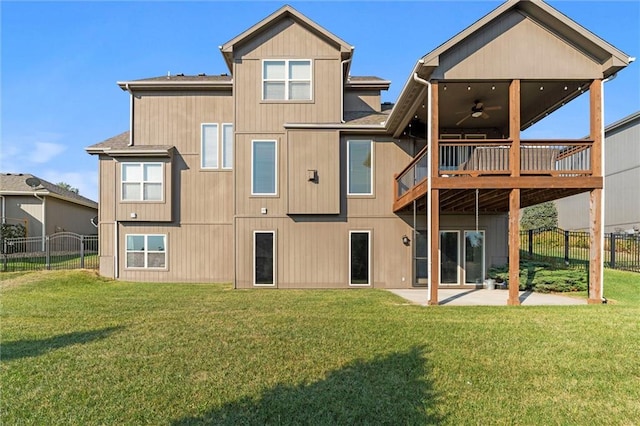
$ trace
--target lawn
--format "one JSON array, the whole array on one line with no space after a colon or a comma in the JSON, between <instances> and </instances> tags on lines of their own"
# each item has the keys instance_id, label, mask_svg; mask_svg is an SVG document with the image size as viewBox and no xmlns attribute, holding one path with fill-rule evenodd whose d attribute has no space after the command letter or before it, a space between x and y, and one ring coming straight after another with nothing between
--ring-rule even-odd
<instances>
[{"instance_id":1,"label":"lawn","mask_svg":"<svg viewBox=\"0 0 640 426\"><path fill-rule=\"evenodd\" d=\"M640 275L607 270L605 276L606 305L547 307L416 307L383 290L232 290L228 284L151 284L108 281L88 271L61 271L2 274L0 379L2 424L158 424L177 425L200 424L328 424L636 424L640 418Z\"/></svg>"}]
</instances>

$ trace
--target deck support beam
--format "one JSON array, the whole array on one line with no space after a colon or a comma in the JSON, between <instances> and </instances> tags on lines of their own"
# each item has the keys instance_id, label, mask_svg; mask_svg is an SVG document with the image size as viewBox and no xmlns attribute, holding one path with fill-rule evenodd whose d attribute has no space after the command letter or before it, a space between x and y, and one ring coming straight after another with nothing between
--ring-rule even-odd
<instances>
[{"instance_id":1,"label":"deck support beam","mask_svg":"<svg viewBox=\"0 0 640 426\"><path fill-rule=\"evenodd\" d=\"M602 256L604 245L603 238L604 234L603 201L604 194L603 189L596 188L590 191L589 211L590 217L589 223L590 243L589 281L588 304L601 304L603 299L602 289L603 271ZM590 97L590 137L593 141L591 160L592 164L593 176L602 177L604 172L603 155L604 130L603 123L603 80L594 80L589 87Z\"/></svg>"},{"instance_id":2,"label":"deck support beam","mask_svg":"<svg viewBox=\"0 0 640 426\"><path fill-rule=\"evenodd\" d=\"M509 256L509 294L507 302L508 305L520 305L519 294L520 254L520 217L521 191L518 187L510 190L509 197L509 220L508 224ZM512 81L509 86L509 136L512 140L510 155L510 165L512 178L518 178L520 175L520 137L521 119L520 115L521 111L521 81L517 79Z\"/></svg>"},{"instance_id":3,"label":"deck support beam","mask_svg":"<svg viewBox=\"0 0 640 426\"><path fill-rule=\"evenodd\" d=\"M509 249L509 293L507 305L520 305L519 294L520 257L520 226L519 222L520 214L520 189L512 189L509 198L509 227L508 231Z\"/></svg>"},{"instance_id":4,"label":"deck support beam","mask_svg":"<svg viewBox=\"0 0 640 426\"><path fill-rule=\"evenodd\" d=\"M427 224L430 244L429 251L429 261L430 267L428 280L430 292L429 299L429 305L439 305L438 295L440 264L439 248L440 238L439 228L440 228L440 190L433 190L431 185L434 179L439 177L439 160L438 156L439 150L439 112L438 81L432 81L430 91L430 107L431 123L429 139L430 146L428 146L430 162L429 167L429 182L427 190L427 195L430 199L428 218L431 220Z\"/></svg>"}]
</instances>

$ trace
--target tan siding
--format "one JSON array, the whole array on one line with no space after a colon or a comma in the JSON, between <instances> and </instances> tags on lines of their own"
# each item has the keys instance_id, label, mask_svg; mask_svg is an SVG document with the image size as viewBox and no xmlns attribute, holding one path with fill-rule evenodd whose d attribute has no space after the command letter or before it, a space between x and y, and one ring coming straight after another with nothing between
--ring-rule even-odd
<instances>
[{"instance_id":1,"label":"tan siding","mask_svg":"<svg viewBox=\"0 0 640 426\"><path fill-rule=\"evenodd\" d=\"M302 131L290 131L288 135L288 187L289 193L288 200L289 204L288 213L293 214L340 214L340 169L339 134L335 131L316 132ZM308 170L317 170L317 181L308 181Z\"/></svg>"},{"instance_id":2,"label":"tan siding","mask_svg":"<svg viewBox=\"0 0 640 426\"><path fill-rule=\"evenodd\" d=\"M99 158L99 201L99 223L108 222L113 222L115 219L115 212L116 206L118 181L119 177L116 172L116 161L110 157L101 155Z\"/></svg>"},{"instance_id":3,"label":"tan siding","mask_svg":"<svg viewBox=\"0 0 640 426\"><path fill-rule=\"evenodd\" d=\"M269 231L276 231L276 267L278 288L349 288L349 230L371 230L372 263L372 287L387 287L392 288L407 287L411 286L411 248L402 244L402 235L410 233L411 228L399 218L390 217L374 219L355 219L347 221L312 218L296 222L286 218L256 218L238 219L236 230L237 251L236 264L237 288L253 288L253 232L258 230Z\"/></svg>"},{"instance_id":4,"label":"tan siding","mask_svg":"<svg viewBox=\"0 0 640 426\"><path fill-rule=\"evenodd\" d=\"M90 220L98 214L97 209L76 204L50 197L47 197L46 206L46 233L51 234L57 232L73 232L78 234L87 235L97 234L97 228L91 224Z\"/></svg>"},{"instance_id":5,"label":"tan siding","mask_svg":"<svg viewBox=\"0 0 640 426\"><path fill-rule=\"evenodd\" d=\"M338 47L331 44L324 39L319 37L308 29L291 19L283 19L259 35L251 39L243 45L239 46L234 54L238 57L245 57L249 59L301 57L335 57Z\"/></svg>"},{"instance_id":6,"label":"tan siding","mask_svg":"<svg viewBox=\"0 0 640 426\"><path fill-rule=\"evenodd\" d=\"M201 123L229 123L233 121L233 99L230 91L210 92L147 92L134 98L134 145L174 145L178 147L181 153L188 154L200 153L200 141Z\"/></svg>"},{"instance_id":7,"label":"tan siding","mask_svg":"<svg viewBox=\"0 0 640 426\"><path fill-rule=\"evenodd\" d=\"M114 278L114 231L115 227L114 223L101 223L99 229L99 257L100 261L99 268L100 275L107 277Z\"/></svg>"},{"instance_id":8,"label":"tan siding","mask_svg":"<svg viewBox=\"0 0 640 426\"><path fill-rule=\"evenodd\" d=\"M118 162L116 169L116 177L118 184L116 191L117 202L116 213L117 220L122 221L166 221L168 222L172 220L172 162L168 159L124 159ZM122 163L130 161L137 162L143 161L164 163L164 170L163 201L155 202L128 202L121 201L121 187L120 189Z\"/></svg>"},{"instance_id":9,"label":"tan siding","mask_svg":"<svg viewBox=\"0 0 640 426\"><path fill-rule=\"evenodd\" d=\"M602 69L600 65L567 42L559 38L532 20L516 12L512 12L500 18L496 24L477 33L440 57L440 65L431 78L436 79L493 79L585 79L602 78Z\"/></svg>"},{"instance_id":10,"label":"tan siding","mask_svg":"<svg viewBox=\"0 0 640 426\"><path fill-rule=\"evenodd\" d=\"M119 267L121 279L135 281L182 282L231 282L233 278L233 225L188 225L176 226L157 224L144 225L132 224L121 224L119 237L120 257ZM126 269L126 238L126 234L167 234L167 270L154 270Z\"/></svg>"},{"instance_id":11,"label":"tan siding","mask_svg":"<svg viewBox=\"0 0 640 426\"><path fill-rule=\"evenodd\" d=\"M243 59L241 64L236 64L236 103L237 113L236 130L240 132L261 132L282 131L284 122L295 123L335 123L340 121L340 62L338 58L334 60L313 60L313 101L262 101L261 76L262 61ZM302 59L314 59L303 55Z\"/></svg>"},{"instance_id":12,"label":"tan siding","mask_svg":"<svg viewBox=\"0 0 640 426\"><path fill-rule=\"evenodd\" d=\"M380 91L355 91L351 90L347 92L346 91L344 100L345 104L344 106L345 112L354 111L373 111L380 112L381 108Z\"/></svg>"},{"instance_id":13,"label":"tan siding","mask_svg":"<svg viewBox=\"0 0 640 426\"><path fill-rule=\"evenodd\" d=\"M374 140L374 194L370 196L348 196L347 203L347 213L350 217L359 216L393 216L392 210L394 201L393 186L393 176L404 168L411 160L411 156L404 151L394 140L386 137L378 137L372 138L344 136L342 140L342 178L344 195L347 193L346 182L347 182L346 147L348 140L360 140L365 139Z\"/></svg>"},{"instance_id":14,"label":"tan siding","mask_svg":"<svg viewBox=\"0 0 640 426\"><path fill-rule=\"evenodd\" d=\"M288 186L287 179L288 172L287 167L287 148L283 134L244 134L237 136L237 156L235 176L236 182L236 214L242 216L246 215L259 216L263 207L267 209L269 216L281 216L286 214ZM277 140L277 196L251 196L251 188L251 160L252 140Z\"/></svg>"}]
</instances>

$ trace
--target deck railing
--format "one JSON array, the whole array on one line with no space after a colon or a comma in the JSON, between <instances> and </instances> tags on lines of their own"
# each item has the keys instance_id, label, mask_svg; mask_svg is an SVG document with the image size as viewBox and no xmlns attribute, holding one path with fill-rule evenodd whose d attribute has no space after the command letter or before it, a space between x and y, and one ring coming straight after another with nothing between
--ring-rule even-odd
<instances>
[{"instance_id":1,"label":"deck railing","mask_svg":"<svg viewBox=\"0 0 640 426\"><path fill-rule=\"evenodd\" d=\"M484 176L510 176L513 171L510 162L512 146L512 139L485 139L479 140L443 139L439 141L438 156L438 176L444 177L467 176L475 177ZM583 139L581 140L521 140L520 145L520 162L519 175L524 176L550 176L559 177L592 176L592 150L593 140ZM426 146L413 159L395 178L394 196L395 195L394 209L404 208L409 202L426 193L427 179L430 175Z\"/></svg>"},{"instance_id":2,"label":"deck railing","mask_svg":"<svg viewBox=\"0 0 640 426\"><path fill-rule=\"evenodd\" d=\"M512 147L512 140L506 139L472 141L444 139L439 141L439 176L456 176L509 175L513 172L510 157ZM520 146L520 175L527 175L571 176L592 175L591 154L592 140L522 140Z\"/></svg>"}]
</instances>

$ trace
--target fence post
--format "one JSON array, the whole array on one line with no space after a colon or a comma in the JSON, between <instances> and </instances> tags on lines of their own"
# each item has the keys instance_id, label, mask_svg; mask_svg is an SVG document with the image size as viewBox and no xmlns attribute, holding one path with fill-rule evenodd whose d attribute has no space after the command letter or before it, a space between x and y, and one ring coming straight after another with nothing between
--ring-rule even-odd
<instances>
[{"instance_id":1,"label":"fence post","mask_svg":"<svg viewBox=\"0 0 640 426\"><path fill-rule=\"evenodd\" d=\"M8 261L7 248L7 244L6 239L3 238L2 240L3 254L3 272L7 272L8 268Z\"/></svg>"},{"instance_id":2,"label":"fence post","mask_svg":"<svg viewBox=\"0 0 640 426\"><path fill-rule=\"evenodd\" d=\"M564 252L564 257L565 265L569 265L569 231L565 230L564 233L564 243L565 247Z\"/></svg>"},{"instance_id":3,"label":"fence post","mask_svg":"<svg viewBox=\"0 0 640 426\"><path fill-rule=\"evenodd\" d=\"M533 255L533 229L529 229L528 232L528 248L529 256L532 257Z\"/></svg>"},{"instance_id":4,"label":"fence post","mask_svg":"<svg viewBox=\"0 0 640 426\"><path fill-rule=\"evenodd\" d=\"M84 259L84 235L82 235L80 239L80 268L83 269L84 269L85 266L83 265L85 264Z\"/></svg>"},{"instance_id":5,"label":"fence post","mask_svg":"<svg viewBox=\"0 0 640 426\"><path fill-rule=\"evenodd\" d=\"M610 235L609 233L610 243L610 268L615 269L616 257L616 235L615 233L611 233Z\"/></svg>"},{"instance_id":6,"label":"fence post","mask_svg":"<svg viewBox=\"0 0 640 426\"><path fill-rule=\"evenodd\" d=\"M44 238L45 244L46 262L45 269L49 270L51 269L50 260L50 240L48 235Z\"/></svg>"}]
</instances>

